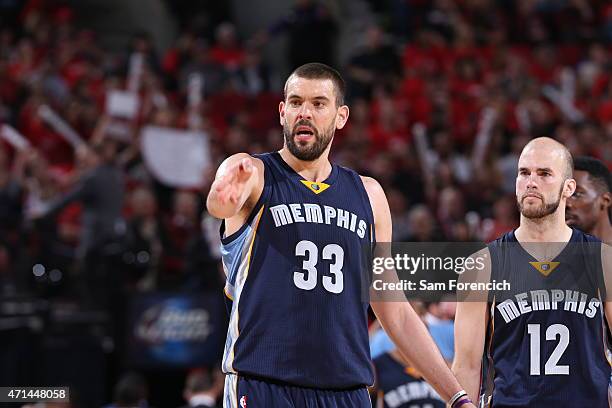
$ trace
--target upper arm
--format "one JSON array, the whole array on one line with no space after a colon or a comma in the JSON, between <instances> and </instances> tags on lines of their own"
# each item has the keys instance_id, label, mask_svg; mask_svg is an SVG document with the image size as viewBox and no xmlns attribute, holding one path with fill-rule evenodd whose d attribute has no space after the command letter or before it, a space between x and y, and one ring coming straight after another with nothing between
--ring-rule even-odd
<instances>
[{"instance_id":1,"label":"upper arm","mask_svg":"<svg viewBox=\"0 0 612 408\"><path fill-rule=\"evenodd\" d=\"M392 236L392 224L391 215L388 202L382 186L373 178L361 176L362 181L368 195L373 214L376 233L377 241L382 242L391 242Z\"/></svg>"}]
</instances>

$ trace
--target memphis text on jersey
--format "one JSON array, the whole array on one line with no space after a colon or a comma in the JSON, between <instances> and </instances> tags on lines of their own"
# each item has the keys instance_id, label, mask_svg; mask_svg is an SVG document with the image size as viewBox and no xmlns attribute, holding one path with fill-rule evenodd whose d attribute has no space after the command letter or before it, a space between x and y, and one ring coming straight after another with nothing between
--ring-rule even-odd
<instances>
[{"instance_id":1,"label":"memphis text on jersey","mask_svg":"<svg viewBox=\"0 0 612 408\"><path fill-rule=\"evenodd\" d=\"M364 238L367 230L367 223L364 219L359 219L357 215L346 210L325 205L302 203L294 203L290 204L280 204L269 208L274 222L275 227L279 227L295 223L305 223L334 225L356 233L361 239Z\"/></svg>"},{"instance_id":2,"label":"memphis text on jersey","mask_svg":"<svg viewBox=\"0 0 612 408\"><path fill-rule=\"evenodd\" d=\"M522 315L533 311L556 310L570 311L586 316L593 319L602 302L597 298L591 298L589 301L589 295L575 290L563 290L559 289L545 290L532 290L528 292L518 294L511 298L505 300L496 306L502 317L506 323L511 321Z\"/></svg>"}]
</instances>

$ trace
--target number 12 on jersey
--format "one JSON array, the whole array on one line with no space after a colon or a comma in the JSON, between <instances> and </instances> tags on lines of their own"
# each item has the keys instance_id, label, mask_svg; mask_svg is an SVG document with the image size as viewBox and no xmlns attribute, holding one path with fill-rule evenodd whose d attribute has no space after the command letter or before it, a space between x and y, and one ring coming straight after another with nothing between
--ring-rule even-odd
<instances>
[{"instance_id":1,"label":"number 12 on jersey","mask_svg":"<svg viewBox=\"0 0 612 408\"><path fill-rule=\"evenodd\" d=\"M570 335L569 328L562 324L552 324L545 331L546 340L557 340L559 337L559 341L545 364L544 371L544 375L569 375L569 365L558 365L558 363L569 344L570 340ZM541 371L540 367L541 361L541 333L540 324L528 324L527 330L530 338L530 375L540 375Z\"/></svg>"},{"instance_id":2,"label":"number 12 on jersey","mask_svg":"<svg viewBox=\"0 0 612 408\"><path fill-rule=\"evenodd\" d=\"M296 287L305 290L311 290L316 287L318 280L318 272L316 266L319 259L318 248L313 242L306 240L302 240L296 245L295 252L296 256L303 257L302 266L303 271L294 272L293 276ZM342 292L344 288L343 275L342 269L344 260L344 251L342 247L336 244L328 244L323 247L321 257L322 259L333 261L330 265L329 270L332 276L323 275L322 280L323 287L328 291L332 293L338 294Z\"/></svg>"}]
</instances>

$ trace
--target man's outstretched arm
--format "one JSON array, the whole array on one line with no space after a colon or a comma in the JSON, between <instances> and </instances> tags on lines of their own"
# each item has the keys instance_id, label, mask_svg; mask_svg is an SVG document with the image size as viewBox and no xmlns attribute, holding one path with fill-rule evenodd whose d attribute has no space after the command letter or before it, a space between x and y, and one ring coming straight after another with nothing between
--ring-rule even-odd
<instances>
[{"instance_id":1,"label":"man's outstretched arm","mask_svg":"<svg viewBox=\"0 0 612 408\"><path fill-rule=\"evenodd\" d=\"M426 327L408 301L398 302L372 301L371 305L382 326L400 351L415 367L438 393L441 397L447 401L463 389L447 365L430 335ZM363 181L367 191L374 215L377 241L390 244L392 237L391 216L387 200L380 184L373 179L363 176ZM475 408L473 404L463 404L461 408Z\"/></svg>"}]
</instances>

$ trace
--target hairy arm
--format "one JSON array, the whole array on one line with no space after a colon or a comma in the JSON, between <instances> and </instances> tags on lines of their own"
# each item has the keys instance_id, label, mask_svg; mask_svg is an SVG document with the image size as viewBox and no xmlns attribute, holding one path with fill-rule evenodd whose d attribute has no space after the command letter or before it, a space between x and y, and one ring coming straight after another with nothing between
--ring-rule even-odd
<instances>
[{"instance_id":1,"label":"hairy arm","mask_svg":"<svg viewBox=\"0 0 612 408\"><path fill-rule=\"evenodd\" d=\"M461 390L461 386L453 375L428 332L426 327L408 301L398 302L372 301L371 305L382 326L403 355L407 358L439 394L443 399L448 400L457 392ZM392 234L391 215L386 197L382 188L374 179L363 177L363 181L369 196L374 216L377 241L390 243ZM473 405L464 405L464 407L473 407Z\"/></svg>"}]
</instances>

